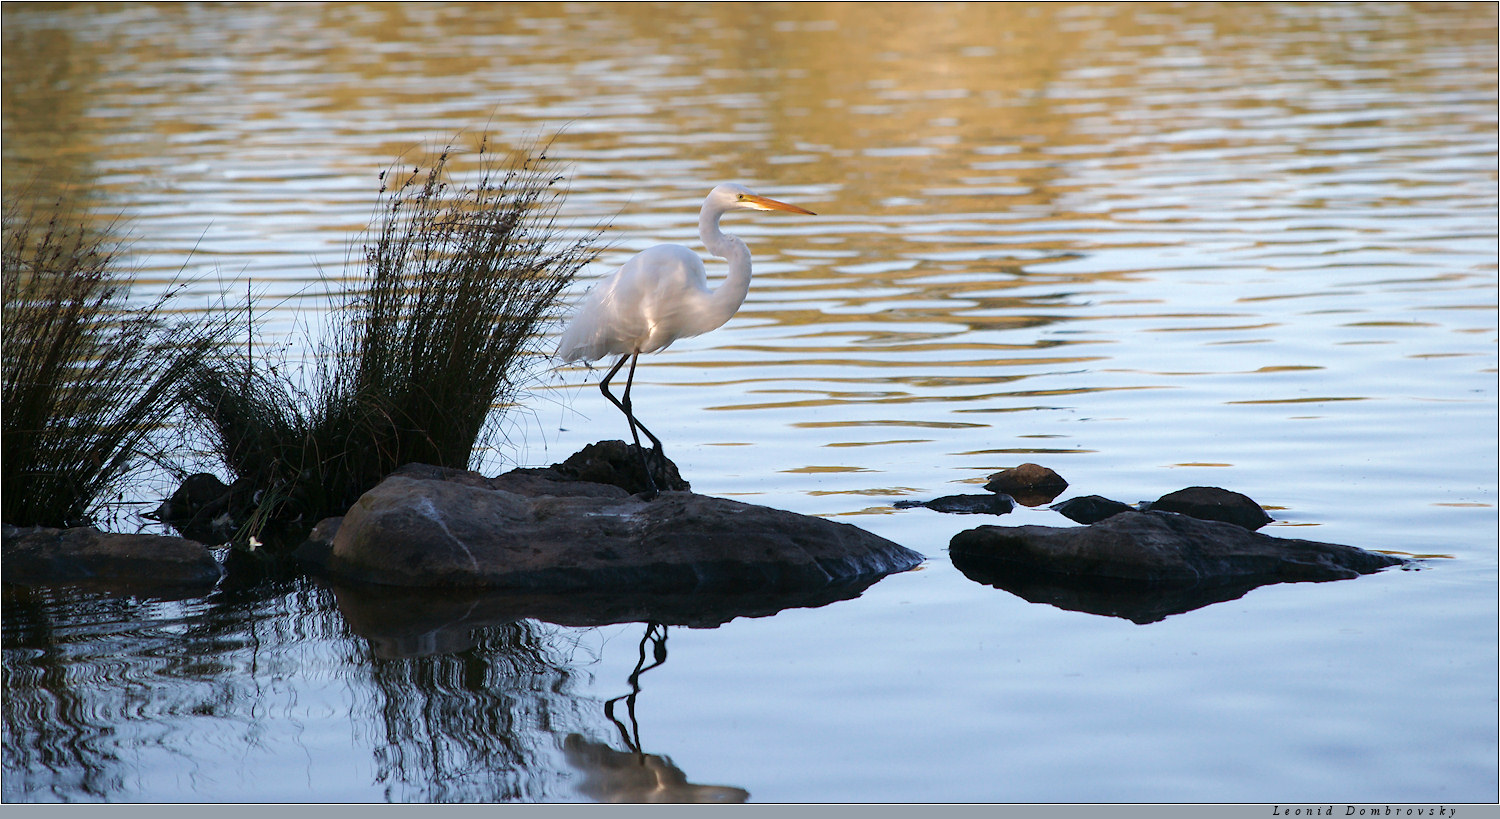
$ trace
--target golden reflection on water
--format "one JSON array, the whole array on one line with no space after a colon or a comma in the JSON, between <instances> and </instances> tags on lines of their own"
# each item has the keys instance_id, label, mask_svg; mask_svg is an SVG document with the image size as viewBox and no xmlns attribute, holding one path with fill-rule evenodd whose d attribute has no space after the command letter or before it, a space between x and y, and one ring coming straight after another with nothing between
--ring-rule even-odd
<instances>
[{"instance_id":1,"label":"golden reflection on water","mask_svg":"<svg viewBox=\"0 0 1500 819\"><path fill-rule=\"evenodd\" d=\"M1488 311L1493 287L1495 38L1495 5L1151 4L372 4L204 6L149 4L6 4L2 37L5 195L97 189L128 214L145 281L161 283L180 268L208 278L203 291L265 292L274 331L290 330L324 289L338 285L350 244L371 214L378 170L451 137L468 147L487 129L503 147L561 131L552 153L572 168L571 219L615 218L598 276L641 247L663 240L696 244L693 215L708 184L737 178L821 212L812 220L733 219L756 254L757 281L740 315L724 330L656 357L642 375L652 388L706 410L756 414L775 428L968 428L946 414L1037 412L1037 401L1147 390L1228 374L1265 380L1333 368L1297 341L1284 356L1259 353L1300 337L1320 347L1384 343L1413 330L1487 333L1493 321L1389 312L1411 290L1419 311ZM1377 392L1368 382L1308 395L1223 395L1223 404L1300 404ZM1475 351L1426 344L1403 355L1464 358ZM900 416L870 416L873 406L910 407ZM809 427L801 414L838 409Z\"/></svg>"}]
</instances>

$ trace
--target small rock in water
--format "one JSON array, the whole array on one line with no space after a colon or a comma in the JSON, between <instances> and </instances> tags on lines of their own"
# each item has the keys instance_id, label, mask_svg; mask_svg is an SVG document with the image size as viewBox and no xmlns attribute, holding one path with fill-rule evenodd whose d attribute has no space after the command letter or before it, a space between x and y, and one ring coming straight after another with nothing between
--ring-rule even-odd
<instances>
[{"instance_id":1,"label":"small rock in water","mask_svg":"<svg viewBox=\"0 0 1500 819\"><path fill-rule=\"evenodd\" d=\"M1038 506L1051 501L1067 489L1068 483L1053 470L1033 463L1024 463L1016 467L997 472L989 476L989 481L984 488L988 491L1010 495L1018 502L1028 506Z\"/></svg>"},{"instance_id":2,"label":"small rock in water","mask_svg":"<svg viewBox=\"0 0 1500 819\"><path fill-rule=\"evenodd\" d=\"M1251 531L1257 530L1273 520L1255 501L1245 495L1220 488L1199 486L1186 488L1167 494L1148 506L1149 510L1174 512L1202 520L1219 521L1233 524Z\"/></svg>"},{"instance_id":3,"label":"small rock in water","mask_svg":"<svg viewBox=\"0 0 1500 819\"><path fill-rule=\"evenodd\" d=\"M1132 506L1096 495L1090 495L1070 499L1049 508L1076 522L1090 524L1104 520L1122 512L1135 511Z\"/></svg>"}]
</instances>

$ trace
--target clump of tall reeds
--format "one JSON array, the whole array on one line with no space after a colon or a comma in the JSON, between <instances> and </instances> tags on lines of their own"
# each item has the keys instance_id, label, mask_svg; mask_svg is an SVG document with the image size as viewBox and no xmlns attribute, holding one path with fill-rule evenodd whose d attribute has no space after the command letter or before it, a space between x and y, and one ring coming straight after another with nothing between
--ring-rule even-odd
<instances>
[{"instance_id":1,"label":"clump of tall reeds","mask_svg":"<svg viewBox=\"0 0 1500 819\"><path fill-rule=\"evenodd\" d=\"M297 520L309 525L324 515L339 514L399 465L415 462L463 468L496 429L496 407L512 402L525 385L526 357L538 350L539 330L558 307L558 295L593 256L596 233L566 238L557 221L564 181L541 149L517 152L503 159L490 155L481 141L475 180L459 185L447 178L451 147L409 171L382 173L378 207L363 243L363 277L336 295L328 334L318 350L315 376L306 388L249 361L225 361L222 366L200 368L189 401L209 427L214 448L237 478L256 487L260 495L254 523Z\"/></svg>"},{"instance_id":2,"label":"clump of tall reeds","mask_svg":"<svg viewBox=\"0 0 1500 819\"><path fill-rule=\"evenodd\" d=\"M129 281L121 275L122 249L109 230L93 231L88 220L60 204L45 213L32 206L6 201L0 256L0 300L3 304L3 397L0 415L0 480L3 484L0 518L10 524L60 527L92 523L140 470L163 464L175 446L163 434L181 406L176 402L184 384L214 355L229 336L229 321L207 317L168 319L166 307L178 288L170 288L151 303L136 308L128 305Z\"/></svg>"}]
</instances>

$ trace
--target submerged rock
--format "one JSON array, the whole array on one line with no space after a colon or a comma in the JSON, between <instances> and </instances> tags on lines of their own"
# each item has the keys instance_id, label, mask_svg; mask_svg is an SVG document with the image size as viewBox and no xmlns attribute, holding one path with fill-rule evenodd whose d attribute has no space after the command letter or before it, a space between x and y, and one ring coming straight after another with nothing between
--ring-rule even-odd
<instances>
[{"instance_id":1,"label":"submerged rock","mask_svg":"<svg viewBox=\"0 0 1500 819\"><path fill-rule=\"evenodd\" d=\"M221 577L221 568L204 544L178 537L109 533L86 527L59 529L43 527L20 528L8 525L3 526L3 571L5 583L24 586L76 585L99 590L155 596L191 596L212 590Z\"/></svg>"},{"instance_id":2,"label":"submerged rock","mask_svg":"<svg viewBox=\"0 0 1500 819\"><path fill-rule=\"evenodd\" d=\"M492 479L461 471L417 466L400 469L354 503L329 539L305 543L298 556L341 580L402 586L491 587L550 592L625 590L633 593L810 589L845 583L911 568L921 562L921 555L851 525L689 492L666 491L650 502L629 494L628 488L582 480L554 480L560 469L520 470Z\"/></svg>"},{"instance_id":3,"label":"submerged rock","mask_svg":"<svg viewBox=\"0 0 1500 819\"><path fill-rule=\"evenodd\" d=\"M1049 507L1064 516L1079 523L1090 524L1099 522L1122 512L1135 511L1135 507L1097 495L1091 495L1073 498Z\"/></svg>"},{"instance_id":4,"label":"submerged rock","mask_svg":"<svg viewBox=\"0 0 1500 819\"><path fill-rule=\"evenodd\" d=\"M1179 513L1202 520L1219 521L1233 524L1254 532L1273 520L1259 504L1245 495L1220 488L1199 486L1186 488L1164 495L1146 508L1153 510Z\"/></svg>"},{"instance_id":5,"label":"submerged rock","mask_svg":"<svg viewBox=\"0 0 1500 819\"><path fill-rule=\"evenodd\" d=\"M983 526L957 534L949 544L954 566L974 580L1011 591L1028 600L1145 622L1239 596L1258 586L1272 583L1341 580L1409 563L1401 558L1342 545L1271 537L1231 524L1160 512L1127 511L1086 527Z\"/></svg>"},{"instance_id":6,"label":"submerged rock","mask_svg":"<svg viewBox=\"0 0 1500 819\"><path fill-rule=\"evenodd\" d=\"M999 494L991 494L979 495L957 495L945 496L926 501L914 500L902 500L893 504L897 508L909 508L924 507L940 512L958 514L984 514L1001 515L1010 513L1015 507L1015 501L1007 495Z\"/></svg>"},{"instance_id":7,"label":"submerged rock","mask_svg":"<svg viewBox=\"0 0 1500 819\"><path fill-rule=\"evenodd\" d=\"M1016 467L1003 470L992 474L984 488L989 491L1009 495L1024 506L1038 506L1051 501L1067 488L1068 482L1051 469L1032 463L1024 463Z\"/></svg>"}]
</instances>

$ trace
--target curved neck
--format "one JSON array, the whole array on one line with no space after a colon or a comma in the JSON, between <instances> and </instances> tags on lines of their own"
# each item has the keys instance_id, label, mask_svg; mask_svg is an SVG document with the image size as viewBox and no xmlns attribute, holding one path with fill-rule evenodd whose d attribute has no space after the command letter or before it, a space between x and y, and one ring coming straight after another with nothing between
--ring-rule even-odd
<instances>
[{"instance_id":1,"label":"curved neck","mask_svg":"<svg viewBox=\"0 0 1500 819\"><path fill-rule=\"evenodd\" d=\"M700 237L711 255L726 259L729 264L729 271L725 279L710 295L708 306L711 316L704 317L716 321L712 327L718 327L728 320L741 306L748 293L751 277L751 254L746 244L738 237L724 233L719 226L719 220L724 211L706 202L700 212L699 227Z\"/></svg>"}]
</instances>

